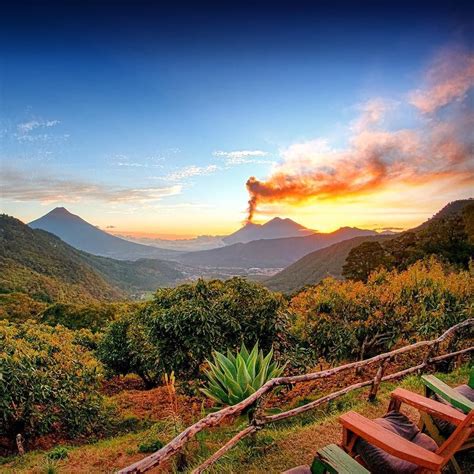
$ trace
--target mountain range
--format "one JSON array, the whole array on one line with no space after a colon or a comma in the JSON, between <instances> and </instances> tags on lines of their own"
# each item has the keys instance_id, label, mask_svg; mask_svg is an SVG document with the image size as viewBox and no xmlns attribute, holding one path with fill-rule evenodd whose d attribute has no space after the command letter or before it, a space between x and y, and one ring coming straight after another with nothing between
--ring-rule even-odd
<instances>
[{"instance_id":1,"label":"mountain range","mask_svg":"<svg viewBox=\"0 0 474 474\"><path fill-rule=\"evenodd\" d=\"M299 290L305 286L316 284L327 276L342 278L343 267L350 252L355 250L365 241L380 242L387 253L392 252L402 260L402 265L406 265L418 259L431 254L436 254L448 261L455 262L461 258L468 259L474 257L474 199L469 199L453 201L444 207L431 218L416 228L395 235L383 235L360 237L349 239L308 254L273 276L263 281L264 285L273 290L291 293Z\"/></svg>"},{"instance_id":2,"label":"mountain range","mask_svg":"<svg viewBox=\"0 0 474 474\"><path fill-rule=\"evenodd\" d=\"M288 218L275 217L264 224L246 223L242 228L222 239L225 244L230 245L237 243L247 243L255 240L266 239L273 239L293 237L300 237L316 233L315 232Z\"/></svg>"},{"instance_id":3,"label":"mountain range","mask_svg":"<svg viewBox=\"0 0 474 474\"><path fill-rule=\"evenodd\" d=\"M35 299L45 301L77 301L77 302L121 299L135 294L154 290L160 286L171 286L183 278L183 274L169 262L153 259L143 259L135 261L118 260L92 255L76 249L62 241L59 237L40 229L33 229L15 218L5 215L0 215L0 293L18 292L27 294Z\"/></svg>"},{"instance_id":4,"label":"mountain range","mask_svg":"<svg viewBox=\"0 0 474 474\"><path fill-rule=\"evenodd\" d=\"M34 229L41 229L49 232L59 237L65 242L77 249L96 255L108 257L123 260L136 260L142 258L171 259L179 253L173 250L159 248L128 241L110 234L98 228L76 215L71 213L63 207L57 207L42 217L29 223L29 226Z\"/></svg>"},{"instance_id":5,"label":"mountain range","mask_svg":"<svg viewBox=\"0 0 474 474\"><path fill-rule=\"evenodd\" d=\"M210 250L187 253L176 256L177 260L189 265L209 267L260 268L282 268L291 264L308 253L344 240L356 237L377 235L376 231L347 227L343 227L331 233L313 233L306 236L255 240L247 243L238 243L215 249Z\"/></svg>"}]
</instances>

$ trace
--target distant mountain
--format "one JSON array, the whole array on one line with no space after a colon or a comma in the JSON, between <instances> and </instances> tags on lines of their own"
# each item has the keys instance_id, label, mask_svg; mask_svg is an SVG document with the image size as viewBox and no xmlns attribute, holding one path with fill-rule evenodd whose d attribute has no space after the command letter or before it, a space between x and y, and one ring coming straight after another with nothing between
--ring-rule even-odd
<instances>
[{"instance_id":1,"label":"distant mountain","mask_svg":"<svg viewBox=\"0 0 474 474\"><path fill-rule=\"evenodd\" d=\"M80 217L71 213L63 207L57 207L42 217L29 223L29 226L34 229L41 229L54 234L59 237L65 242L77 249L96 255L104 256L122 260L136 260L142 258L155 258L172 259L178 252L171 250L158 248L132 242L126 240L107 233L101 230L87 222Z\"/></svg>"},{"instance_id":2,"label":"distant mountain","mask_svg":"<svg viewBox=\"0 0 474 474\"><path fill-rule=\"evenodd\" d=\"M223 247L225 244L222 236L207 236L205 235L187 239L168 239L144 236L144 237L134 235L122 234L113 234L129 241L138 243L163 249L167 249L185 252L214 249L215 248Z\"/></svg>"},{"instance_id":3,"label":"distant mountain","mask_svg":"<svg viewBox=\"0 0 474 474\"><path fill-rule=\"evenodd\" d=\"M32 229L17 219L4 215L0 215L0 293L18 292L27 294L36 300L51 301L75 301L79 302L101 300L114 300L123 298L128 294L153 290L160 286L169 286L182 278L183 274L174 268L173 263L156 260L125 261L96 256L75 249L51 233L38 229Z\"/></svg>"},{"instance_id":4,"label":"distant mountain","mask_svg":"<svg viewBox=\"0 0 474 474\"><path fill-rule=\"evenodd\" d=\"M209 267L262 268L281 268L289 265L308 253L344 240L359 236L378 235L375 231L344 227L334 232L325 234L321 233L312 234L304 237L296 237L273 239L264 239L243 243L239 243L216 249L183 254L177 257L179 261L192 265Z\"/></svg>"},{"instance_id":5,"label":"distant mountain","mask_svg":"<svg viewBox=\"0 0 474 474\"><path fill-rule=\"evenodd\" d=\"M431 255L440 255L443 259L456 264L467 261L474 256L474 199L468 199L451 202L423 224L411 230L395 235L381 235L369 237L359 237L341 242L326 248L310 253L278 273L263 282L269 289L290 293L298 290L307 285L316 284L327 276L342 278L342 271L348 257L352 252L356 252L361 244L365 242L379 242L388 255L391 255L394 267L403 268L421 258Z\"/></svg>"},{"instance_id":6,"label":"distant mountain","mask_svg":"<svg viewBox=\"0 0 474 474\"><path fill-rule=\"evenodd\" d=\"M237 231L222 239L226 245L231 245L237 243L247 243L251 241L263 239L272 239L294 237L300 237L316 233L316 232L305 227L288 218L284 219L277 217L262 225L258 224L248 223L243 227Z\"/></svg>"},{"instance_id":7,"label":"distant mountain","mask_svg":"<svg viewBox=\"0 0 474 474\"><path fill-rule=\"evenodd\" d=\"M342 268L350 251L364 242L371 241L380 241L394 237L392 235L387 235L378 235L357 237L340 242L310 253L306 255L294 263L268 279L262 282L265 286L274 291L278 291L286 293L292 293L308 285L312 285L317 283L326 277L331 276L338 279L342 279Z\"/></svg>"}]
</instances>

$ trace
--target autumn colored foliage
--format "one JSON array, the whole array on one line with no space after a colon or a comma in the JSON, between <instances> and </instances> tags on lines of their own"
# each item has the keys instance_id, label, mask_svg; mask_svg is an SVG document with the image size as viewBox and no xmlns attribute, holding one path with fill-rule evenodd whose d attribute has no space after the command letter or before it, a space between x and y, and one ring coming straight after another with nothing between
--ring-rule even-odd
<instances>
[{"instance_id":1,"label":"autumn colored foliage","mask_svg":"<svg viewBox=\"0 0 474 474\"><path fill-rule=\"evenodd\" d=\"M293 323L292 332L312 349L314 353L329 360L337 360L368 357L388 349L400 340L408 341L419 337L428 338L437 335L445 329L472 315L473 308L474 278L471 271L454 272L432 257L429 261L418 261L406 270L402 271L381 269L370 274L367 284L360 281L340 281L330 278L326 279L318 285L301 292L290 301L289 310Z\"/></svg>"}]
</instances>

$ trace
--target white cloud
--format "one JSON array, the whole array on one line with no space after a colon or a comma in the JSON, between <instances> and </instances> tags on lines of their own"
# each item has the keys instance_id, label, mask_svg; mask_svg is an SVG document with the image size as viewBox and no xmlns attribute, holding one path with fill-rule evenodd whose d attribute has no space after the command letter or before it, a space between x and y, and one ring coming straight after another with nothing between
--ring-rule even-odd
<instances>
[{"instance_id":1,"label":"white cloud","mask_svg":"<svg viewBox=\"0 0 474 474\"><path fill-rule=\"evenodd\" d=\"M27 134L36 129L41 128L50 128L56 126L61 122L58 120L32 120L30 121L21 123L17 125L17 130L22 134Z\"/></svg>"},{"instance_id":2,"label":"white cloud","mask_svg":"<svg viewBox=\"0 0 474 474\"><path fill-rule=\"evenodd\" d=\"M39 201L43 203L66 202L78 202L84 199L100 201L117 204L144 203L158 201L165 197L181 194L182 186L177 184L171 186L134 188L104 184L71 178L64 178L47 175L33 176L22 171L14 169L3 169L0 181L2 192L2 198L10 200L23 202L32 201Z\"/></svg>"},{"instance_id":3,"label":"white cloud","mask_svg":"<svg viewBox=\"0 0 474 474\"><path fill-rule=\"evenodd\" d=\"M257 159L263 157L270 155L266 152L261 150L239 150L227 152L225 151L219 150L213 152L213 156L214 156L220 159L223 159L226 165L236 165L252 163L269 163L269 161Z\"/></svg>"},{"instance_id":4,"label":"white cloud","mask_svg":"<svg viewBox=\"0 0 474 474\"><path fill-rule=\"evenodd\" d=\"M170 173L166 176L160 179L171 181L181 181L187 178L195 176L200 176L207 175L211 174L215 172L219 169L217 165L210 165L203 167L198 166L194 165L190 165L177 170Z\"/></svg>"}]
</instances>

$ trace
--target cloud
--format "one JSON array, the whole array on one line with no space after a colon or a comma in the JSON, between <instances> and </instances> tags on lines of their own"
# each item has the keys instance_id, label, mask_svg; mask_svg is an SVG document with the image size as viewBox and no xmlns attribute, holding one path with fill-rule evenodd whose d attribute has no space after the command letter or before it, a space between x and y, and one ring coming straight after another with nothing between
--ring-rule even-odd
<instances>
[{"instance_id":1,"label":"cloud","mask_svg":"<svg viewBox=\"0 0 474 474\"><path fill-rule=\"evenodd\" d=\"M50 128L56 126L61 122L58 120L32 120L30 121L21 123L17 125L17 129L20 134L26 134L36 129L41 128Z\"/></svg>"},{"instance_id":2,"label":"cloud","mask_svg":"<svg viewBox=\"0 0 474 474\"><path fill-rule=\"evenodd\" d=\"M48 120L36 119L21 123L16 126L16 132L12 135L20 142L46 142L50 141L52 137L46 130L60 124L60 120ZM53 137L56 139L68 140L70 134L64 134L59 137L57 136Z\"/></svg>"},{"instance_id":3,"label":"cloud","mask_svg":"<svg viewBox=\"0 0 474 474\"><path fill-rule=\"evenodd\" d=\"M160 187L131 188L102 184L75 179L71 179L56 177L50 175L34 176L15 169L2 169L0 181L2 193L2 198L17 201L39 201L43 203L66 202L78 202L84 199L100 201L111 203L135 203L139 204L161 200L162 198L180 194L183 187L179 185Z\"/></svg>"},{"instance_id":4,"label":"cloud","mask_svg":"<svg viewBox=\"0 0 474 474\"><path fill-rule=\"evenodd\" d=\"M270 163L266 160L259 160L256 158L268 156L268 152L260 150L238 150L229 152L223 151L214 151L212 155L218 158L223 159L226 165L236 165L252 163Z\"/></svg>"},{"instance_id":5,"label":"cloud","mask_svg":"<svg viewBox=\"0 0 474 474\"><path fill-rule=\"evenodd\" d=\"M218 170L218 166L214 165L210 165L202 167L194 165L190 165L177 170L170 173L164 177L158 178L168 181L181 181L187 178L195 176L200 176L212 174Z\"/></svg>"},{"instance_id":6,"label":"cloud","mask_svg":"<svg viewBox=\"0 0 474 474\"><path fill-rule=\"evenodd\" d=\"M248 221L252 220L259 204L284 202L296 205L314 201L332 199L351 199L365 196L402 185L417 186L442 180L448 180L451 187L464 187L474 184L474 133L474 113L469 109L451 115L444 121L435 115L430 122L422 121L418 127L410 129L386 130L382 128L385 116L391 109L390 102L375 99L360 107L360 116L350 127L349 145L344 149L336 149L330 146L327 140L319 139L291 145L281 152L281 161L274 166L268 179L260 180L253 176L248 179L246 184L249 194ZM418 96L420 112L435 112L437 108L454 100L462 100L468 90L466 58L458 58L459 62L451 65L460 77L453 75L449 78L438 72L433 73L435 78L432 95Z\"/></svg>"},{"instance_id":7,"label":"cloud","mask_svg":"<svg viewBox=\"0 0 474 474\"><path fill-rule=\"evenodd\" d=\"M426 75L426 86L422 89L418 89L410 94L409 102L425 114L430 114L435 112L440 108L454 101L459 101L464 99L467 93L474 85L474 54L460 52L446 51L440 55L429 69Z\"/></svg>"},{"instance_id":8,"label":"cloud","mask_svg":"<svg viewBox=\"0 0 474 474\"><path fill-rule=\"evenodd\" d=\"M381 124L388 111L392 110L396 106L396 102L381 98L374 98L376 99L371 99L364 103L359 105L358 108L360 112L360 116L353 123L351 128L355 131L360 131L373 126Z\"/></svg>"}]
</instances>

